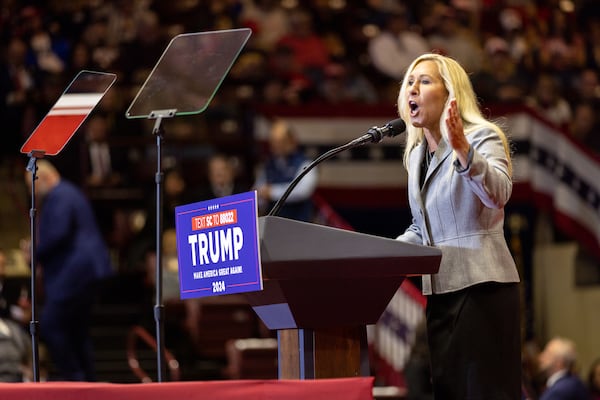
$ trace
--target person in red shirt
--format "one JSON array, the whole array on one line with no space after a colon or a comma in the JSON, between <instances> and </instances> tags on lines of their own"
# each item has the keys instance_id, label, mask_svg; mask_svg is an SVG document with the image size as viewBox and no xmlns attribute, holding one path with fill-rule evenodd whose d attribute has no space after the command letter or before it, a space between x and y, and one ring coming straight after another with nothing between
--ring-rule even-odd
<instances>
[{"instance_id":1,"label":"person in red shirt","mask_svg":"<svg viewBox=\"0 0 600 400\"><path fill-rule=\"evenodd\" d=\"M322 79L325 67L330 63L330 55L329 50L324 40L314 31L312 16L308 12L301 10L295 10L290 18L290 32L282 37L277 44L278 49L286 49L290 51L296 68L309 79L312 85L317 84Z\"/></svg>"}]
</instances>

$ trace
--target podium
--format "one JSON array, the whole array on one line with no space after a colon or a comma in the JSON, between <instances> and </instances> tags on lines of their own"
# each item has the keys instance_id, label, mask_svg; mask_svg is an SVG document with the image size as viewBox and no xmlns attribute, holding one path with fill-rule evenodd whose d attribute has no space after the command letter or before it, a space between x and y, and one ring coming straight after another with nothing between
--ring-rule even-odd
<instances>
[{"instance_id":1,"label":"podium","mask_svg":"<svg viewBox=\"0 0 600 400\"><path fill-rule=\"evenodd\" d=\"M259 217L260 250L263 273L263 291L244 293L249 304L269 329L278 331L278 375L280 379L308 379L348 377L369 375L366 325L376 323L403 281L407 276L437 273L441 259L441 251L437 248L408 244L396 240L272 216Z\"/></svg>"}]
</instances>

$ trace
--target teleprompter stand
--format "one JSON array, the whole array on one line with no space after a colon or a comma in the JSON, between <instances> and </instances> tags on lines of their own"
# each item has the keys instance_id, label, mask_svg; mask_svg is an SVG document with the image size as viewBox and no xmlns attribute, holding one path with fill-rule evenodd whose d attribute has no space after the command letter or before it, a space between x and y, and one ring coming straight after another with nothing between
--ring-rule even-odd
<instances>
[{"instance_id":1,"label":"teleprompter stand","mask_svg":"<svg viewBox=\"0 0 600 400\"><path fill-rule=\"evenodd\" d=\"M180 34L172 39L126 112L126 118L145 118L155 120L152 133L156 136L157 156L157 167L155 179L156 187L156 280L154 313L157 347L157 380L162 383L165 372L164 357L164 310L162 288L162 236L163 224L162 201L163 197L162 144L164 133L162 122L165 118L198 114L205 110L251 34L251 29L234 29L220 31Z\"/></svg>"},{"instance_id":2,"label":"teleprompter stand","mask_svg":"<svg viewBox=\"0 0 600 400\"><path fill-rule=\"evenodd\" d=\"M31 173L31 206L29 215L30 219L30 271L31 277L30 281L31 301L31 317L29 325L29 329L31 337L32 357L32 370L34 382L39 382L39 348L38 344L39 332L39 322L37 319L36 280L36 255L34 243L36 243L36 208L35 203L36 199L35 192L35 182L37 178L37 160L44 157L45 151L34 151L29 151L29 161L27 165L26 170Z\"/></svg>"},{"instance_id":3,"label":"teleprompter stand","mask_svg":"<svg viewBox=\"0 0 600 400\"><path fill-rule=\"evenodd\" d=\"M36 295L36 212L36 198L37 160L49 155L57 155L64 147L101 99L116 79L116 75L106 73L83 70L79 72L44 118L23 145L20 152L28 155L29 159L26 170L31 173L30 243L31 297L31 318L29 327L32 345L32 369L34 382L39 382L39 356L38 349L39 321L37 320Z\"/></svg>"},{"instance_id":4,"label":"teleprompter stand","mask_svg":"<svg viewBox=\"0 0 600 400\"><path fill-rule=\"evenodd\" d=\"M267 327L278 331L278 374L280 379L298 379L331 378L369 375L366 329L366 324L375 324L406 276L437 273L441 259L441 251L436 248L409 244L390 239L272 216L259 217L260 245L264 290L245 293L247 300Z\"/></svg>"}]
</instances>

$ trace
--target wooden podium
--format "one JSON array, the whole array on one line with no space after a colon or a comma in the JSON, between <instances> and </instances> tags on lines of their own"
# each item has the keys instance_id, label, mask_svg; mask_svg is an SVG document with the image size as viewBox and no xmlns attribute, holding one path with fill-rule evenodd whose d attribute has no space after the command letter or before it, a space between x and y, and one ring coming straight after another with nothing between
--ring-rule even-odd
<instances>
[{"instance_id":1,"label":"wooden podium","mask_svg":"<svg viewBox=\"0 0 600 400\"><path fill-rule=\"evenodd\" d=\"M259 217L260 249L263 277L263 291L244 293L253 309L269 329L278 330L278 375L280 379L306 379L369 376L366 324L375 324L406 276L436 273L441 259L441 250L434 248L409 244L390 239L272 216Z\"/></svg>"}]
</instances>

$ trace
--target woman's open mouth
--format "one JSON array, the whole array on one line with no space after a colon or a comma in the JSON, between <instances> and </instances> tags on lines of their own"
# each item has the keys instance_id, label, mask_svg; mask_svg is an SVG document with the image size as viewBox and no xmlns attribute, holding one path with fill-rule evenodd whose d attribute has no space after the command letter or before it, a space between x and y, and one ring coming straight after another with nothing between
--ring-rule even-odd
<instances>
[{"instance_id":1,"label":"woman's open mouth","mask_svg":"<svg viewBox=\"0 0 600 400\"><path fill-rule=\"evenodd\" d=\"M413 117L418 113L419 105L414 101L409 101L408 103L410 110L410 116Z\"/></svg>"}]
</instances>

